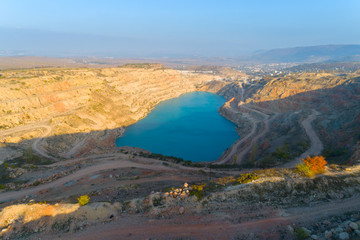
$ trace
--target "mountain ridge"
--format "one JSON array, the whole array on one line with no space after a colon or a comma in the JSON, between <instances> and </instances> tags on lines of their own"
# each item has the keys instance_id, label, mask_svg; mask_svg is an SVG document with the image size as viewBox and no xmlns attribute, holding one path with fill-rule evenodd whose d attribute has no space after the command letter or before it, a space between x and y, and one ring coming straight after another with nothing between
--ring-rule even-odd
<instances>
[{"instance_id":1,"label":"mountain ridge","mask_svg":"<svg viewBox=\"0 0 360 240\"><path fill-rule=\"evenodd\" d=\"M278 48L272 49L265 51L259 51L251 55L244 59L245 61L267 63L290 62L312 63L317 62L331 61L345 59L351 59L352 57L360 54L360 44L330 44L328 45L321 45L300 47L284 48Z\"/></svg>"}]
</instances>

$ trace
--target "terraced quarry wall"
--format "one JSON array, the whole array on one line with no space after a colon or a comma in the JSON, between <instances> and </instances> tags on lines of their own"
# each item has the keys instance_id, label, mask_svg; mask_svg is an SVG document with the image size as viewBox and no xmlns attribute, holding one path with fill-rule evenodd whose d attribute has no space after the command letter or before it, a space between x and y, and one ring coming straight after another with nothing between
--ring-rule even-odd
<instances>
[{"instance_id":1,"label":"terraced quarry wall","mask_svg":"<svg viewBox=\"0 0 360 240\"><path fill-rule=\"evenodd\" d=\"M237 150L232 151L225 162L233 164L235 157L238 164L249 163L253 165L257 162L267 167L275 166L299 156L311 147L311 141L301 123L315 111L319 113L312 123L313 129L322 142L321 153L333 158L335 162L339 160L344 162L350 157L358 140L360 106L359 71L348 75L329 73L298 73L285 76L267 77L257 82L229 81L215 81L225 76L209 74L182 73L176 70L166 69L160 65L150 65L95 69L84 68L56 69L9 70L1 72L0 87L0 139L2 146L0 150L1 161L21 156L24 150L30 147L45 158L66 158L94 153L102 153L105 149L114 147L115 139L122 133L123 128L146 116L156 104L161 101L176 97L184 93L201 90L214 92L225 97L228 101L220 111L224 116L237 124L241 139Z\"/></svg>"},{"instance_id":2,"label":"terraced quarry wall","mask_svg":"<svg viewBox=\"0 0 360 240\"><path fill-rule=\"evenodd\" d=\"M242 134L249 137L238 143L237 150L232 151L228 159L223 159L223 162L232 163L236 157L239 163L246 163L252 166L261 166L266 167L275 166L295 158L299 156L313 145L306 131L310 130L320 138L322 146L313 146L318 149L317 154L323 154L332 162L345 163L354 151L356 143L360 140L358 133L360 129L360 72L346 74L322 73L301 73L271 77L266 77L258 83L251 83L242 86L243 91L226 91L227 97L230 101L226 104L221 111L225 116L240 125L244 125L243 122L249 122L248 131ZM305 131L303 122L310 117ZM233 85L232 90L240 87Z\"/></svg>"},{"instance_id":3,"label":"terraced quarry wall","mask_svg":"<svg viewBox=\"0 0 360 240\"><path fill-rule=\"evenodd\" d=\"M0 141L6 144L17 143L25 140L37 138L45 135L50 138L41 146L46 148L51 152L59 152L65 154L82 141L85 133L94 132L93 140L100 140L111 142L121 133L122 127L127 126L146 116L157 103L180 95L188 92L197 91L197 86L203 83L218 77L214 75L189 73L183 74L176 70L167 69L160 65L150 65L146 67L128 67L93 69L89 68L71 69L55 69L11 70L1 71L0 86ZM108 135L105 137L96 135L96 130L102 135ZM105 130L111 130L113 134L107 134ZM55 140L52 136L58 136Z\"/></svg>"}]
</instances>

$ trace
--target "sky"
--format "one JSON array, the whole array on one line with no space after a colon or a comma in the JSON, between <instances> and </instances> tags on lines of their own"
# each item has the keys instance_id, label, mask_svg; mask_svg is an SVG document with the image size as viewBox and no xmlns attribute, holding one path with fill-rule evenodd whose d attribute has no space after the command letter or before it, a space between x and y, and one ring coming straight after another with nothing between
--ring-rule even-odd
<instances>
[{"instance_id":1,"label":"sky","mask_svg":"<svg viewBox=\"0 0 360 240\"><path fill-rule=\"evenodd\" d=\"M44 56L89 56L135 58L144 57L236 57L263 49L334 44L360 44L360 0L354 0L180 0L53 0L0 0L0 55L22 54Z\"/></svg>"}]
</instances>

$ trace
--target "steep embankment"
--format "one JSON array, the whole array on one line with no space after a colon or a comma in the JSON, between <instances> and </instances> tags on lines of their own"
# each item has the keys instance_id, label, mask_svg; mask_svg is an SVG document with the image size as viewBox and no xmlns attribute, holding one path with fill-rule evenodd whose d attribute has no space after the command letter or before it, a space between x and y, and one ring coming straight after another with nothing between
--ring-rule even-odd
<instances>
[{"instance_id":1,"label":"steep embankment","mask_svg":"<svg viewBox=\"0 0 360 240\"><path fill-rule=\"evenodd\" d=\"M357 140L356 134L359 130L360 107L359 102L360 84L359 71L351 74L315 73L309 73L291 74L286 76L266 77L257 83L250 83L239 86L244 91L226 91L227 99L231 99L221 110L222 114L237 124L242 131L243 138L238 141L227 151L219 162L231 164L235 162L252 166L269 167L278 165L308 154L325 154L330 161L339 163L346 161L353 151ZM317 111L316 116L311 115L311 111ZM312 117L307 120L308 116ZM232 85L228 85L225 89Z\"/></svg>"},{"instance_id":2,"label":"steep embankment","mask_svg":"<svg viewBox=\"0 0 360 240\"><path fill-rule=\"evenodd\" d=\"M121 127L129 125L144 117L157 103L180 95L189 92L196 91L198 85L218 77L213 75L189 73L183 74L176 70L166 69L160 65L136 65L127 67L98 69L45 69L23 70L9 70L1 72L0 87L0 141L8 144L22 142L26 143L23 147L32 145L35 151L45 156L41 149L45 148L54 155L69 157L80 150L79 144L92 143L101 140L105 145L114 144L114 139L121 131ZM35 140L35 143L23 142L26 140L45 136L49 138L45 141ZM16 153L9 151L1 155L10 157ZM44 125L52 131L44 133L42 129Z\"/></svg>"}]
</instances>

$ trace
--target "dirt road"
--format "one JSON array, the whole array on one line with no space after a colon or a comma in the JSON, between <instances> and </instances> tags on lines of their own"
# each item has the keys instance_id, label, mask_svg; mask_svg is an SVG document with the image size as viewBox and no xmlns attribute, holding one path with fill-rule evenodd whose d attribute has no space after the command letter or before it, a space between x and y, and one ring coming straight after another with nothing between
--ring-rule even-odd
<instances>
[{"instance_id":1,"label":"dirt road","mask_svg":"<svg viewBox=\"0 0 360 240\"><path fill-rule=\"evenodd\" d=\"M46 137L51 133L52 129L52 127L45 125L40 125L42 126L38 126L38 128L44 128L47 130L43 133L42 137L38 138L33 142L32 147L33 150L40 155L46 158L53 159L51 160L55 160L57 159L47 154L41 147L41 143L45 138Z\"/></svg>"},{"instance_id":2,"label":"dirt road","mask_svg":"<svg viewBox=\"0 0 360 240\"><path fill-rule=\"evenodd\" d=\"M247 141L255 134L257 125L258 122L253 119L249 117L249 122L251 122L252 126L251 131L244 137L238 140L232 145L230 147L228 152L226 152L220 160L215 162L214 164L224 164L229 163L233 160L234 156L235 155L242 144ZM238 113L237 111L236 113Z\"/></svg>"},{"instance_id":3,"label":"dirt road","mask_svg":"<svg viewBox=\"0 0 360 240\"><path fill-rule=\"evenodd\" d=\"M316 155L320 154L323 149L323 145L321 141L313 128L311 124L317 117L319 114L316 110L312 110L312 114L310 115L304 120L301 123L308 137L311 142L311 144L310 148L293 161L283 165L282 167L286 167L289 168L294 167L301 162L302 159L305 158L310 155Z\"/></svg>"},{"instance_id":4,"label":"dirt road","mask_svg":"<svg viewBox=\"0 0 360 240\"><path fill-rule=\"evenodd\" d=\"M18 199L24 197L24 196L33 194L41 190L52 188L55 188L68 182L79 179L85 176L91 175L97 172L105 170L112 169L124 168L133 167L145 169L160 170L173 170L173 168L158 164L147 165L128 161L126 160L119 160L117 161L105 162L84 168L74 173L61 178L49 183L42 184L35 187L32 187L27 189L23 189L19 191L12 191L0 193L0 202L3 202Z\"/></svg>"},{"instance_id":5,"label":"dirt road","mask_svg":"<svg viewBox=\"0 0 360 240\"><path fill-rule=\"evenodd\" d=\"M242 105L241 106L249 111L256 112L264 118L262 121L256 120L249 115L247 117L251 123L252 127L250 133L245 136L245 137L240 139L233 144L230 148L228 152L224 154L224 156L218 161L214 164L232 164L236 153L236 163L239 164L241 163L246 153L250 151L253 144L255 143L266 134L269 130L269 122L274 119L277 115L276 114L272 117L258 110ZM256 133L257 126L262 122L264 125L264 129L257 134ZM242 148L241 150L241 145L247 141L251 139L251 144ZM232 107L228 108L235 113L239 114L242 112L237 111Z\"/></svg>"},{"instance_id":6,"label":"dirt road","mask_svg":"<svg viewBox=\"0 0 360 240\"><path fill-rule=\"evenodd\" d=\"M177 239L181 238L190 239L238 239L237 237L242 236L239 239L254 239L248 236L255 233L262 239L292 239L290 238L281 238L277 230L282 229L281 232L288 231L287 225L298 224L314 224L319 220L326 217L343 214L349 211L357 211L360 207L360 203L359 198L351 198L338 201L319 204L308 207L300 207L268 211L261 209L254 210L260 214L261 218L240 221L235 217L244 214L239 210L233 210L232 213L225 210L218 210L216 215L209 213L198 214L185 212L184 215L175 214L169 218L150 218L140 215L122 215L115 221L105 225L101 225L101 231L99 231L99 226L93 226L88 228L83 231L69 234L65 234L54 239L156 239ZM189 208L187 211L192 212Z\"/></svg>"}]
</instances>

